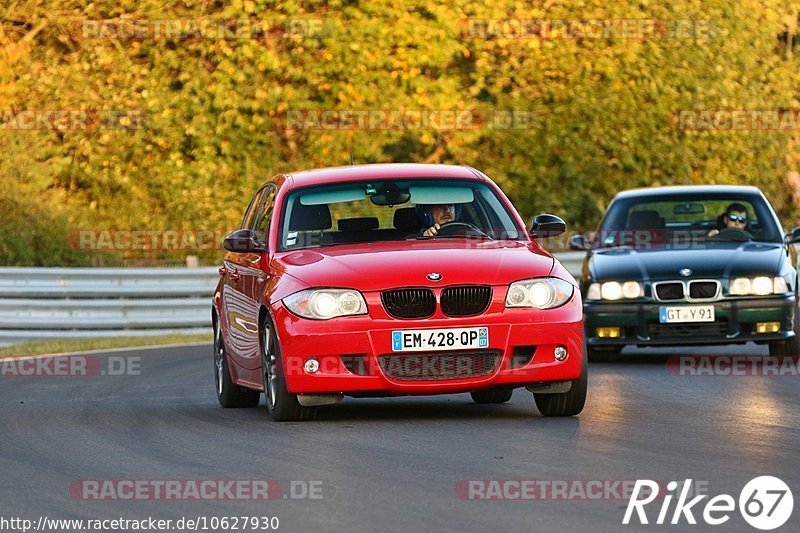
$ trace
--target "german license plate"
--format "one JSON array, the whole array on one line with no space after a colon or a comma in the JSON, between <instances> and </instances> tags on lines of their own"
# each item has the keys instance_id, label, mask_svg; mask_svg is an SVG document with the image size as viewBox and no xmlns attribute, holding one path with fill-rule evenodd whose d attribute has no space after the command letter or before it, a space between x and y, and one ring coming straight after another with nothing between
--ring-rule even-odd
<instances>
[{"instance_id":1,"label":"german license plate","mask_svg":"<svg viewBox=\"0 0 800 533\"><path fill-rule=\"evenodd\" d=\"M422 330L398 330L392 332L392 352L406 352L465 349L472 348L485 348L489 347L488 327L476 327L471 328L426 329Z\"/></svg>"},{"instance_id":2,"label":"german license plate","mask_svg":"<svg viewBox=\"0 0 800 533\"><path fill-rule=\"evenodd\" d=\"M704 322L713 322L715 319L715 312L713 304L706 306L694 306L672 307L660 307L660 315L659 319L660 323L681 323Z\"/></svg>"}]
</instances>

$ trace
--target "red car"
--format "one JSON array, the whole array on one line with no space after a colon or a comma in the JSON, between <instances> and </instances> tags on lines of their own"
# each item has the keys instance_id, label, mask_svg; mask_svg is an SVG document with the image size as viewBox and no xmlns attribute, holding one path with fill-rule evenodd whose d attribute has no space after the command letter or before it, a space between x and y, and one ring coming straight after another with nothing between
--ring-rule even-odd
<instances>
[{"instance_id":1,"label":"red car","mask_svg":"<svg viewBox=\"0 0 800 533\"><path fill-rule=\"evenodd\" d=\"M482 173L469 167L414 164L381 164L322 169L275 176L257 191L245 214L240 228L225 239L226 256L214 297L212 315L215 338L215 375L218 400L223 407L256 407L264 390L268 410L276 421L312 419L317 406L334 403L346 396L398 396L470 392L475 403L508 402L514 388L525 387L532 392L539 411L546 416L572 416L583 410L587 384L581 297L574 277L533 239L565 232L565 222L552 215L538 215L529 230L501 189Z\"/></svg>"}]
</instances>

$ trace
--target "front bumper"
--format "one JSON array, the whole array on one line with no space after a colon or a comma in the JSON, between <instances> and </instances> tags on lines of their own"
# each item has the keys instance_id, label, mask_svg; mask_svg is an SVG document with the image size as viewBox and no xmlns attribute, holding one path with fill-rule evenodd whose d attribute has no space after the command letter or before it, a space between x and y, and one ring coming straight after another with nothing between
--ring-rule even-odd
<instances>
[{"instance_id":1,"label":"front bumper","mask_svg":"<svg viewBox=\"0 0 800 533\"><path fill-rule=\"evenodd\" d=\"M712 302L695 303L683 302L587 302L584 306L585 327L587 344L591 346L661 346L744 343L751 341L759 343L780 341L793 337L795 333L792 326L796 307L794 294L761 297L753 297L734 299L728 298ZM715 323L659 324L660 308L666 306L689 306L694 305L715 305ZM780 330L773 333L757 333L755 324L760 322L780 322ZM596 331L601 327L621 327L621 336L617 338L599 338Z\"/></svg>"},{"instance_id":2,"label":"front bumper","mask_svg":"<svg viewBox=\"0 0 800 533\"><path fill-rule=\"evenodd\" d=\"M399 320L383 315L345 317L326 321L316 321L299 318L291 313L279 302L272 307L273 320L280 344L287 389L291 394L314 394L341 393L353 395L420 395L464 392L497 386L515 386L577 379L581 372L583 344L583 328L580 296L554 310L506 309L498 297L484 314L472 317L450 318L437 314L426 320ZM476 327L489 327L489 344L486 350L500 353L497 365L487 373L478 377L426 380L390 378L378 362L378 357L392 354L392 331L401 330ZM304 363L310 356L318 360L320 369L314 373L305 372ZM570 355L563 361L556 360L553 351L559 345L566 347ZM370 309L379 309L379 303L366 295ZM416 357L421 353L411 352L400 356ZM425 352L434 356L440 352Z\"/></svg>"}]
</instances>

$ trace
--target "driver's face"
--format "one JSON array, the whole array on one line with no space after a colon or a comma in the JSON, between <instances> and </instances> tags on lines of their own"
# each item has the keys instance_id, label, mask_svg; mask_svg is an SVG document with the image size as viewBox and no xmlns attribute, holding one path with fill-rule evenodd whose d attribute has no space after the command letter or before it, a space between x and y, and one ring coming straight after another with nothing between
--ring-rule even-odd
<instances>
[{"instance_id":1,"label":"driver's face","mask_svg":"<svg viewBox=\"0 0 800 533\"><path fill-rule=\"evenodd\" d=\"M455 221L455 208L453 204L447 204L443 205L436 205L431 208L431 213L434 223L441 225L446 223Z\"/></svg>"},{"instance_id":2,"label":"driver's face","mask_svg":"<svg viewBox=\"0 0 800 533\"><path fill-rule=\"evenodd\" d=\"M726 227L730 228L741 229L745 229L747 222L747 217L746 213L736 211L732 211L724 216L724 220Z\"/></svg>"}]
</instances>

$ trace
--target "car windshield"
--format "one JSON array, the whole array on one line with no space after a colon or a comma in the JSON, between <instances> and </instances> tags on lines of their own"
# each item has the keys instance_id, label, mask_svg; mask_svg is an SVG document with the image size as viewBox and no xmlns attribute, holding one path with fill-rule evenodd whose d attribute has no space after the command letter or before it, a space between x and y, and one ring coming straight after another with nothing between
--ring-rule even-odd
<instances>
[{"instance_id":1,"label":"car windshield","mask_svg":"<svg viewBox=\"0 0 800 533\"><path fill-rule=\"evenodd\" d=\"M489 186L480 182L461 180L405 180L399 179L306 187L293 192L287 197L281 225L280 250L290 250L331 245L430 238L423 236L424 230L433 225L436 208L449 208L452 217L435 238L520 239L522 234L506 205Z\"/></svg>"},{"instance_id":2,"label":"car windshield","mask_svg":"<svg viewBox=\"0 0 800 533\"><path fill-rule=\"evenodd\" d=\"M677 196L659 196L627 198L613 202L602 222L598 235L593 236L597 247L624 246L642 247L663 245L684 246L700 243L704 246L730 241L741 242L745 241L782 242L783 235L776 223L773 211L763 199L757 196L743 196L727 194L685 195Z\"/></svg>"}]
</instances>

